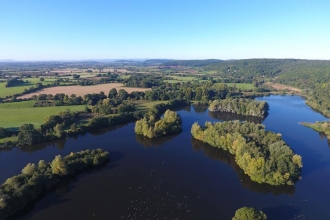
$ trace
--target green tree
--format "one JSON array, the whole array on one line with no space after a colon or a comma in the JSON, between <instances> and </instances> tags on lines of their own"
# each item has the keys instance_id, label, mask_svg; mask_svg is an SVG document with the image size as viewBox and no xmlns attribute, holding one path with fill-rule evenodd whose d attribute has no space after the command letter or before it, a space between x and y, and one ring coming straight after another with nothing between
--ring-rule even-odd
<instances>
[{"instance_id":1,"label":"green tree","mask_svg":"<svg viewBox=\"0 0 330 220\"><path fill-rule=\"evenodd\" d=\"M108 98L113 99L111 98L116 98L118 94L117 90L115 89L117 88L113 88L109 91Z\"/></svg>"},{"instance_id":2,"label":"green tree","mask_svg":"<svg viewBox=\"0 0 330 220\"><path fill-rule=\"evenodd\" d=\"M256 210L258 209L247 207L243 207L239 209L235 212L235 216L231 219L234 220L266 220L267 218L267 216L261 211Z\"/></svg>"}]
</instances>

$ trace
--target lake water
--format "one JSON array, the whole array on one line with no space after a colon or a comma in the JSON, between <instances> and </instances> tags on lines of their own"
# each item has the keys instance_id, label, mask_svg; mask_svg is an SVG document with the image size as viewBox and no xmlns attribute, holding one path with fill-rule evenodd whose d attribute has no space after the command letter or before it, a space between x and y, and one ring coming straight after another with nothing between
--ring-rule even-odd
<instances>
[{"instance_id":1,"label":"lake water","mask_svg":"<svg viewBox=\"0 0 330 220\"><path fill-rule=\"evenodd\" d=\"M19 219L168 219L231 219L237 209L243 206L250 206L262 210L268 215L268 219L329 219L330 213L330 154L329 143L325 136L298 124L302 121L312 122L326 120L323 116L305 105L304 100L298 96L271 96L257 99L268 101L270 108L269 114L264 121L255 118L226 114L213 114L202 108L188 107L178 111L183 120L183 133L152 140L134 135L134 123L96 131L74 138L12 149L0 152L0 182L5 181L8 177L18 174L28 162L37 163L41 158L49 162L58 154L64 155L84 149L102 148L110 152L110 162L104 166L64 181L52 192L48 194L39 201ZM283 138L294 151L302 156L304 165L301 179L293 186L274 187L266 184L258 184L251 181L236 164L233 157L228 153L192 139L190 128L195 121L203 124L207 121L218 121L231 119L247 120L264 123L267 130L282 134Z\"/></svg>"}]
</instances>

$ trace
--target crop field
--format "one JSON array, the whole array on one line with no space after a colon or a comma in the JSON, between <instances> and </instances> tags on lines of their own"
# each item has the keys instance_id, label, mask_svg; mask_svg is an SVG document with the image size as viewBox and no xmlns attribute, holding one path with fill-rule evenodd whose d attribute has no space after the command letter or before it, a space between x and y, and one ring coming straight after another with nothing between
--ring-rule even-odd
<instances>
[{"instance_id":1,"label":"crop field","mask_svg":"<svg viewBox=\"0 0 330 220\"><path fill-rule=\"evenodd\" d=\"M30 100L32 101L28 101L9 103L4 103L0 104L0 127L8 128L16 130L21 125L25 123L29 123L33 124L38 128L42 123L44 118L50 115L54 115L61 111L69 110L73 111L75 110L80 111L85 109L85 105L67 106L43 107L33 107L34 101Z\"/></svg>"},{"instance_id":2,"label":"crop field","mask_svg":"<svg viewBox=\"0 0 330 220\"><path fill-rule=\"evenodd\" d=\"M74 94L78 96L84 96L85 94L100 93L102 90L107 95L112 88L116 88L117 90L122 89L126 90L129 94L130 93L134 91L146 91L151 89L145 88L124 87L123 84L119 83L110 83L108 84L103 84L87 86L59 86L47 88L38 91L33 93L23 95L18 97L19 98L29 98L33 96L33 95L46 94L50 94L54 95L58 93L63 93L69 95Z\"/></svg>"}]
</instances>

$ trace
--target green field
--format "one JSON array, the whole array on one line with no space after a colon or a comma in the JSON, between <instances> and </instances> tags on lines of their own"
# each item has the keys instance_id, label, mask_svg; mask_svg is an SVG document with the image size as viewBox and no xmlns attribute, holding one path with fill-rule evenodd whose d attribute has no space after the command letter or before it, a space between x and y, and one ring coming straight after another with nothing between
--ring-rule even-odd
<instances>
[{"instance_id":1,"label":"green field","mask_svg":"<svg viewBox=\"0 0 330 220\"><path fill-rule=\"evenodd\" d=\"M137 106L135 107L139 110L143 110L150 109L157 104L166 103L169 101L154 101L152 102L148 102L136 103Z\"/></svg>"},{"instance_id":2,"label":"green field","mask_svg":"<svg viewBox=\"0 0 330 220\"><path fill-rule=\"evenodd\" d=\"M0 85L0 97L4 97L13 95L14 94L22 93L24 90L29 88L32 86L36 85L36 84L41 82L39 78L24 78L24 84L18 86L10 87L5 87L6 83L5 82L1 82ZM53 78L45 78L45 81L42 82L43 85L46 85L51 83L57 79ZM25 82L27 79L28 81L29 82Z\"/></svg>"},{"instance_id":3,"label":"green field","mask_svg":"<svg viewBox=\"0 0 330 220\"><path fill-rule=\"evenodd\" d=\"M227 83L225 84L231 87L234 87L232 86L236 85L236 88L245 89L254 89L255 87L250 83Z\"/></svg>"},{"instance_id":4,"label":"green field","mask_svg":"<svg viewBox=\"0 0 330 220\"><path fill-rule=\"evenodd\" d=\"M200 80L198 78L189 76L184 77L180 76L168 76L168 77L173 79L168 80L164 80L164 82L172 83L185 82L196 80Z\"/></svg>"},{"instance_id":5,"label":"green field","mask_svg":"<svg viewBox=\"0 0 330 220\"><path fill-rule=\"evenodd\" d=\"M250 83L225 83L227 86L232 87L235 85L236 85L236 88L245 89L250 89L248 90L256 88ZM215 83L214 85L216 86L218 84L224 84L222 83Z\"/></svg>"},{"instance_id":6,"label":"green field","mask_svg":"<svg viewBox=\"0 0 330 220\"><path fill-rule=\"evenodd\" d=\"M25 123L29 123L34 124L37 128L42 124L43 120L46 116L57 114L60 111L64 111L68 109L72 111L77 110L84 110L85 106L86 105L68 106L44 107L33 107L34 101L23 101L25 102L4 103L0 104L0 127L8 128L13 129L17 129L21 125Z\"/></svg>"}]
</instances>

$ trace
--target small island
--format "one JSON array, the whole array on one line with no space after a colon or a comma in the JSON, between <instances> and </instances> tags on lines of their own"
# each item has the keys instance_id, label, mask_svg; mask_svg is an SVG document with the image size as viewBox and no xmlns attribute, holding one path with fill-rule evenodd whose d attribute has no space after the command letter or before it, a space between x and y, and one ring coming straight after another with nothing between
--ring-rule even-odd
<instances>
[{"instance_id":1,"label":"small island","mask_svg":"<svg viewBox=\"0 0 330 220\"><path fill-rule=\"evenodd\" d=\"M153 138L163 136L167 134L176 133L178 133L182 131L182 126L181 128L182 121L181 117L175 112L170 110L166 110L164 117L159 120L156 120L156 116L154 114L148 115L143 118L142 119L137 121L135 125L135 132L137 135L141 135L145 136L149 138Z\"/></svg>"},{"instance_id":2,"label":"small island","mask_svg":"<svg viewBox=\"0 0 330 220\"><path fill-rule=\"evenodd\" d=\"M258 211L257 209L249 207L243 207L239 209L235 212L235 216L231 219L234 220L267 220L267 216L262 211Z\"/></svg>"},{"instance_id":3,"label":"small island","mask_svg":"<svg viewBox=\"0 0 330 220\"><path fill-rule=\"evenodd\" d=\"M254 116L259 117L263 117L268 114L269 106L267 102L263 101L254 100L245 98L228 98L223 100L219 100L219 99L215 100L210 104L209 109L212 112L226 112L244 115Z\"/></svg>"},{"instance_id":4,"label":"small island","mask_svg":"<svg viewBox=\"0 0 330 220\"><path fill-rule=\"evenodd\" d=\"M294 153L286 144L282 139L280 134L276 134L270 131L266 131L264 125L251 122L241 122L236 120L236 121L217 122L217 123L206 122L204 127L201 127L198 123L194 123L191 129L191 132L194 138L201 141L209 144L214 147L221 148L235 156L235 161L244 172L246 174L254 181L260 183L266 183L272 185L293 185L301 177L302 157Z\"/></svg>"},{"instance_id":5,"label":"small island","mask_svg":"<svg viewBox=\"0 0 330 220\"><path fill-rule=\"evenodd\" d=\"M83 170L88 168L103 165L109 158L109 153L101 149L94 150L88 150L72 153L62 158L59 154L52 162L48 163L41 159L38 164L29 163L22 169L21 173L6 180L0 187L0 219L3 219L13 215L21 210L33 202L37 200L40 195L55 186L65 177L74 175Z\"/></svg>"},{"instance_id":6,"label":"small island","mask_svg":"<svg viewBox=\"0 0 330 220\"><path fill-rule=\"evenodd\" d=\"M312 129L326 134L328 139L330 139L330 121L327 121L319 122L318 121L314 123L303 122L299 123L307 127L312 128Z\"/></svg>"}]
</instances>

